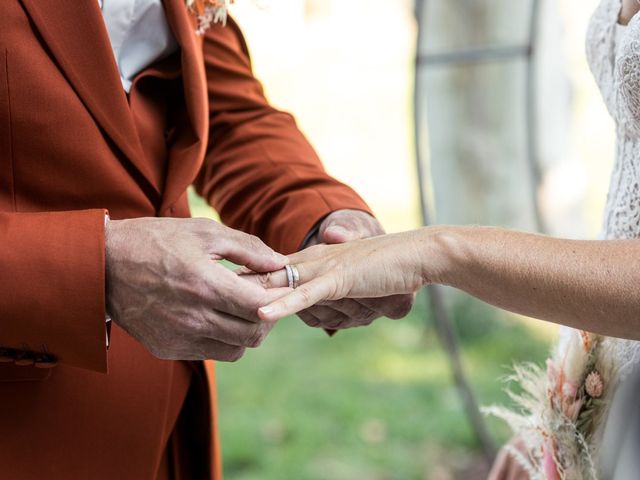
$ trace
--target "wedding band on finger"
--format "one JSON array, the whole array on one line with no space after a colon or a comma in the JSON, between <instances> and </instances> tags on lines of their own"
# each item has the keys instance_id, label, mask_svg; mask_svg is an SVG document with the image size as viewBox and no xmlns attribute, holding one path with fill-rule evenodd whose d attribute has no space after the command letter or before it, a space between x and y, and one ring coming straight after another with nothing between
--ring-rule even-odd
<instances>
[{"instance_id":1,"label":"wedding band on finger","mask_svg":"<svg viewBox=\"0 0 640 480\"><path fill-rule=\"evenodd\" d=\"M299 271L295 265L286 265L285 268L287 276L289 288L295 289L298 287L300 278Z\"/></svg>"},{"instance_id":2,"label":"wedding band on finger","mask_svg":"<svg viewBox=\"0 0 640 480\"><path fill-rule=\"evenodd\" d=\"M299 285L300 280L300 276L298 268L294 265L291 265L291 267L293 275L293 288L296 289Z\"/></svg>"}]
</instances>

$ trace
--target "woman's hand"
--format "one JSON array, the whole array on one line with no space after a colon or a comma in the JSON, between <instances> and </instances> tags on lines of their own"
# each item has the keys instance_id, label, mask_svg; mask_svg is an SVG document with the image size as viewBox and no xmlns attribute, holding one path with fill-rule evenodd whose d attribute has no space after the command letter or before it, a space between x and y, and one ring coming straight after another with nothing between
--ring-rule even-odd
<instances>
[{"instance_id":1,"label":"woman's hand","mask_svg":"<svg viewBox=\"0 0 640 480\"><path fill-rule=\"evenodd\" d=\"M640 258L640 240L583 241L562 239L490 227L426 227L407 233L378 237L339 245L317 246L289 257L288 261L300 270L301 286L258 310L258 316L263 320L276 320L322 301L348 297L361 298L413 292L424 284L437 283L460 289L487 303L518 314L553 322L608 336L640 340L640 271L636 259ZM254 277L268 288L287 286L286 274L282 271Z\"/></svg>"},{"instance_id":2,"label":"woman's hand","mask_svg":"<svg viewBox=\"0 0 640 480\"><path fill-rule=\"evenodd\" d=\"M344 299L336 301L326 301L298 313L298 317L308 325L315 328L325 328L330 335L336 330L365 326L383 316L394 319L404 318L411 309L415 296L408 294L372 298ZM306 242L308 247L320 244L340 244L383 235L385 232L380 222L368 213L355 210L338 210L327 216L320 224L317 233Z\"/></svg>"},{"instance_id":3,"label":"woman's hand","mask_svg":"<svg viewBox=\"0 0 640 480\"><path fill-rule=\"evenodd\" d=\"M425 254L424 245L429 242L431 236L426 228L425 229L393 235L387 235L336 245L318 245L290 256L289 263L297 267L300 275L300 286L288 295L260 309L258 314L263 320L272 321L299 312L320 302L345 298L365 298L380 297L398 294L411 294L418 290L425 282L434 281L436 278L425 278L422 265ZM261 277L261 282L270 288L284 287L288 284L285 272L281 270ZM438 268L430 268L431 273Z\"/></svg>"}]
</instances>

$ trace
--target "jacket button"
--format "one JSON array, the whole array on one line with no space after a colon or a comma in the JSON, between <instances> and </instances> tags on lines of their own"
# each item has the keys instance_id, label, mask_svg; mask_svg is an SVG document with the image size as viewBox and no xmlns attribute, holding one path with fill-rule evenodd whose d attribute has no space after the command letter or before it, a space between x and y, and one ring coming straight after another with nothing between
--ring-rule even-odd
<instances>
[{"instance_id":1,"label":"jacket button","mask_svg":"<svg viewBox=\"0 0 640 480\"><path fill-rule=\"evenodd\" d=\"M15 360L15 365L22 366L29 366L34 364L35 362L33 358L26 352L20 352L16 355Z\"/></svg>"},{"instance_id":2,"label":"jacket button","mask_svg":"<svg viewBox=\"0 0 640 480\"><path fill-rule=\"evenodd\" d=\"M44 369L49 369L53 368L57 366L57 362L53 361L49 362L36 362L34 366L37 368Z\"/></svg>"},{"instance_id":3,"label":"jacket button","mask_svg":"<svg viewBox=\"0 0 640 480\"><path fill-rule=\"evenodd\" d=\"M32 358L24 357L15 360L15 365L22 366L29 366L34 365L35 361Z\"/></svg>"},{"instance_id":4,"label":"jacket button","mask_svg":"<svg viewBox=\"0 0 640 480\"><path fill-rule=\"evenodd\" d=\"M0 363L10 363L14 362L15 358L11 355L9 351L5 350L0 350Z\"/></svg>"},{"instance_id":5,"label":"jacket button","mask_svg":"<svg viewBox=\"0 0 640 480\"><path fill-rule=\"evenodd\" d=\"M57 362L53 357L49 356L43 356L38 358L35 362L35 366L36 368L47 369L53 368L57 366Z\"/></svg>"}]
</instances>

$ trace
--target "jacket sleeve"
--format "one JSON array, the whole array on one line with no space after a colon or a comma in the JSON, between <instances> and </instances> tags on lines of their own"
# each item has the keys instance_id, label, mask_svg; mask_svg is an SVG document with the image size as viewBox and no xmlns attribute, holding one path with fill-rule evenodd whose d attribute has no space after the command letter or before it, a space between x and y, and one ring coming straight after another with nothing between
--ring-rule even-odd
<instances>
[{"instance_id":1,"label":"jacket sleeve","mask_svg":"<svg viewBox=\"0 0 640 480\"><path fill-rule=\"evenodd\" d=\"M329 176L325 171L317 155L298 128L292 116L271 107L265 97L260 83L253 75L248 50L238 26L230 19L226 26L214 25L206 32L203 46L209 97L210 123L209 145L203 167L195 183L196 189L219 213L223 222L232 227L257 235L273 248L284 253L290 253L299 249L306 235L320 220L333 211L343 209L355 209L369 212L368 206L352 189Z\"/></svg>"},{"instance_id":2,"label":"jacket sleeve","mask_svg":"<svg viewBox=\"0 0 640 480\"><path fill-rule=\"evenodd\" d=\"M26 213L12 213L0 212L0 350L18 355L30 355L33 359L46 352L58 362L100 372L107 372L107 356L105 338L105 244L104 238L105 209L68 212Z\"/></svg>"}]
</instances>

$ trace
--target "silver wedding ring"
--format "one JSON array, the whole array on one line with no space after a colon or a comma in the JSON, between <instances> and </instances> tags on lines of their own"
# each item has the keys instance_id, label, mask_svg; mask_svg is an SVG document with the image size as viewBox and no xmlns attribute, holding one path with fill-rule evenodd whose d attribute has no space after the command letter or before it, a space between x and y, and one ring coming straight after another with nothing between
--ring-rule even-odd
<instances>
[{"instance_id":1,"label":"silver wedding ring","mask_svg":"<svg viewBox=\"0 0 640 480\"><path fill-rule=\"evenodd\" d=\"M285 268L287 276L289 288L295 289L298 287L300 278L299 271L295 265L286 265Z\"/></svg>"}]
</instances>

